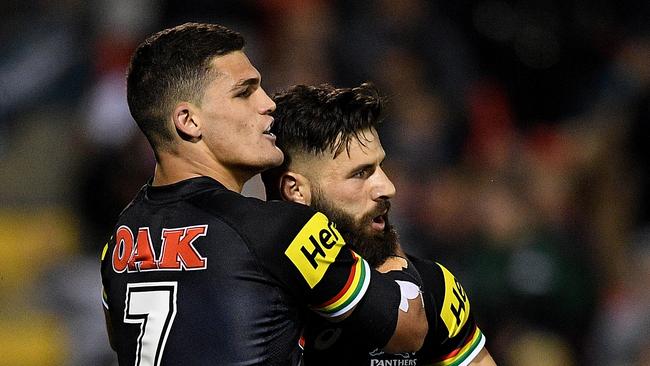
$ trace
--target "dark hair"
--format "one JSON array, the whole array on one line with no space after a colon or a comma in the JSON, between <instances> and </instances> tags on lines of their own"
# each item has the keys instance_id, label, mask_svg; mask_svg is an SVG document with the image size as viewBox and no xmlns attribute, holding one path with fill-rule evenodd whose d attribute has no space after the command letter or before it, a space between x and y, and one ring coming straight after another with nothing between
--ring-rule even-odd
<instances>
[{"instance_id":1,"label":"dark hair","mask_svg":"<svg viewBox=\"0 0 650 366\"><path fill-rule=\"evenodd\" d=\"M381 122L382 100L376 87L371 83L364 83L354 88L336 88L327 84L316 86L297 85L292 87L287 91L272 96L277 106L273 115L275 119L272 131L277 137L276 144L284 153L284 161L282 165L261 173L266 189L267 199L280 199L277 185L280 174L285 171L290 164L294 155L309 154L316 156L331 153L335 159L345 148L347 152L353 138L363 145L364 141L359 134L364 130L376 126Z\"/></svg>"},{"instance_id":2,"label":"dark hair","mask_svg":"<svg viewBox=\"0 0 650 366\"><path fill-rule=\"evenodd\" d=\"M186 23L154 34L138 46L131 59L127 74L127 99L131 114L147 138L154 149L167 147L172 140L172 131L167 121L168 116L175 104L182 101L200 102L206 85L216 74L211 68L211 62L215 56L220 56L243 49L245 42L240 34L225 27L216 24Z\"/></svg>"}]
</instances>

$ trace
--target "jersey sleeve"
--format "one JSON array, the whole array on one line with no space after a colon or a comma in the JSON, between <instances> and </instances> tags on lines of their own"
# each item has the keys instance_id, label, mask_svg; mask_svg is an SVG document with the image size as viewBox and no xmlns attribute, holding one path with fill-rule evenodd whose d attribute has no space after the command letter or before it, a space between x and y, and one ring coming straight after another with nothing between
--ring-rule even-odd
<instances>
[{"instance_id":1,"label":"jersey sleeve","mask_svg":"<svg viewBox=\"0 0 650 366\"><path fill-rule=\"evenodd\" d=\"M369 285L372 275L368 263L358 255L350 250L335 224L322 213L297 205L283 206L283 210L277 210L278 215L275 219L275 232L269 233L272 240L271 245L257 245L255 249L265 268L292 292L305 300L311 309L325 317L335 317L344 313L356 305L364 295Z\"/></svg>"},{"instance_id":2,"label":"jersey sleeve","mask_svg":"<svg viewBox=\"0 0 650 366\"><path fill-rule=\"evenodd\" d=\"M370 282L371 274L369 266L366 261L348 248L344 239L337 229L335 223L331 221L322 213L316 212L300 228L297 234L287 241L286 247L280 248L284 255L275 263L286 265L286 282L293 282L295 288L302 289L302 293L307 297L310 307L319 314L328 317L336 317L346 312L356 305L365 293Z\"/></svg>"},{"instance_id":3,"label":"jersey sleeve","mask_svg":"<svg viewBox=\"0 0 650 366\"><path fill-rule=\"evenodd\" d=\"M449 270L440 264L411 258L415 263L424 283L426 311L430 326L429 331L423 347L418 353L418 359L423 361L424 365L446 366L453 365L457 366L468 365L476 356L485 345L485 337L477 325L471 309L469 298L462 285Z\"/></svg>"},{"instance_id":4,"label":"jersey sleeve","mask_svg":"<svg viewBox=\"0 0 650 366\"><path fill-rule=\"evenodd\" d=\"M101 268L102 274L106 269L104 268L108 265L107 264L106 258L109 246L107 242L104 246L101 253L100 258ZM102 304L105 310L109 310L108 300L108 296L102 279L101 298ZM111 239L109 240L112 240L112 236Z\"/></svg>"},{"instance_id":5,"label":"jersey sleeve","mask_svg":"<svg viewBox=\"0 0 650 366\"><path fill-rule=\"evenodd\" d=\"M350 249L345 240L338 230L335 223L322 213L314 211L306 206L281 202L269 202L276 214L263 225L268 229L262 233L258 228L254 238L250 238L257 256L267 271L280 282L301 302L318 314L326 318L335 318L355 308L353 313L364 333L372 338L374 343L382 345L386 343L394 331L397 323L397 315L400 293L396 283L373 272L366 261ZM372 300L361 302L365 298Z\"/></svg>"}]
</instances>

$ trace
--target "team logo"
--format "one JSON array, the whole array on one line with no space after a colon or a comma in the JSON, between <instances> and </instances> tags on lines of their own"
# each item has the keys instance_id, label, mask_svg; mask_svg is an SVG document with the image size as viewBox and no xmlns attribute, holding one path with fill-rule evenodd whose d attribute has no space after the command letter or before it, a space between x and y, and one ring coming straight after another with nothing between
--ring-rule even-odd
<instances>
[{"instance_id":1,"label":"team logo","mask_svg":"<svg viewBox=\"0 0 650 366\"><path fill-rule=\"evenodd\" d=\"M415 353L400 353L392 354L386 353L378 348L368 353L370 360L370 366L413 366L417 365L417 358L415 357Z\"/></svg>"},{"instance_id":2,"label":"team logo","mask_svg":"<svg viewBox=\"0 0 650 366\"><path fill-rule=\"evenodd\" d=\"M314 288L322 278L330 264L334 262L345 242L341 235L336 228L334 223L328 220L324 214L320 213L316 213L303 227L293 240L285 252L285 254L292 262L300 272L311 288Z\"/></svg>"},{"instance_id":3,"label":"team logo","mask_svg":"<svg viewBox=\"0 0 650 366\"><path fill-rule=\"evenodd\" d=\"M340 337L342 333L342 328L327 328L318 334L314 341L314 348L318 350L325 350L329 348L337 342Z\"/></svg>"},{"instance_id":4,"label":"team logo","mask_svg":"<svg viewBox=\"0 0 650 366\"><path fill-rule=\"evenodd\" d=\"M449 333L449 338L452 338L459 333L462 327L466 322L469 316L470 310L470 305L469 300L463 288L457 279L443 266L438 264L442 270L444 276L445 286L445 293L444 300L440 315Z\"/></svg>"}]
</instances>

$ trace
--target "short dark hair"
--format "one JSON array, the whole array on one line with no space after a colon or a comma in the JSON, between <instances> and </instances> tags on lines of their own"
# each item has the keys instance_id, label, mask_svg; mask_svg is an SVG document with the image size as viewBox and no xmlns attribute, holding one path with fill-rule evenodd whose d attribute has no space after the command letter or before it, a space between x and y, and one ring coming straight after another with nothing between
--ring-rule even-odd
<instances>
[{"instance_id":1,"label":"short dark hair","mask_svg":"<svg viewBox=\"0 0 650 366\"><path fill-rule=\"evenodd\" d=\"M145 135L154 149L167 147L172 140L172 130L167 124L167 118L176 102L187 101L199 103L203 95L207 82L216 75L210 65L215 56L221 56L243 49L245 41L239 33L217 24L186 23L181 25L155 33L139 45L132 56L127 73L127 98L131 115Z\"/></svg>"},{"instance_id":2,"label":"short dark hair","mask_svg":"<svg viewBox=\"0 0 650 366\"><path fill-rule=\"evenodd\" d=\"M357 87L351 88L335 88L327 83L317 86L298 85L273 96L277 108L273 115L275 119L272 131L277 137L276 144L284 153L284 163L280 166L263 172L262 176L266 189L267 199L280 199L278 183L279 176L288 168L294 155L307 154L318 156L329 152L335 159L344 149L348 151L352 139L357 139L363 146L364 142L360 135L363 130L378 126L381 121L382 100L376 87L371 83L364 83Z\"/></svg>"}]
</instances>

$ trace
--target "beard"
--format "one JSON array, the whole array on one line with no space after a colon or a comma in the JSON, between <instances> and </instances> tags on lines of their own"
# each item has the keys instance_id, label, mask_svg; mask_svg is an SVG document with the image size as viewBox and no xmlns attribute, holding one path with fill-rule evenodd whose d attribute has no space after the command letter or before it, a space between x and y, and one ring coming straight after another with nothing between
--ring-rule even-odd
<instances>
[{"instance_id":1,"label":"beard","mask_svg":"<svg viewBox=\"0 0 650 366\"><path fill-rule=\"evenodd\" d=\"M370 224L374 218L380 215L390 208L390 202L386 200L380 201L376 208L362 217L359 221L355 221L353 216L336 207L333 203L329 201L316 189L312 198L311 207L327 215L331 221L335 222L338 230L351 248L368 262L371 267L375 268L383 263L389 257L395 255L398 245L398 236L396 231L393 226L389 223L387 215L384 215L385 226L383 232L378 232L370 228Z\"/></svg>"}]
</instances>

